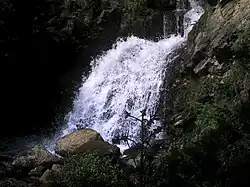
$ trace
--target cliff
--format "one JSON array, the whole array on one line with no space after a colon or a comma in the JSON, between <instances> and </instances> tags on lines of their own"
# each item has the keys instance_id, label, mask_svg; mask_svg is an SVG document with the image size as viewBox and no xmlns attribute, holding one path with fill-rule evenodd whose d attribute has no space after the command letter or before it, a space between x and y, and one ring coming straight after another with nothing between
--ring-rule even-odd
<instances>
[{"instance_id":1,"label":"cliff","mask_svg":"<svg viewBox=\"0 0 250 187\"><path fill-rule=\"evenodd\" d=\"M210 1L204 3L205 12L199 21L189 35L186 47L173 66L170 68L172 79L166 80L165 92L162 107L161 114L164 118L165 130L166 135L169 139L165 145L159 164L158 175L168 178L167 184L171 186L248 186L250 181L247 173L249 173L249 125L250 120L249 116L250 98L250 69L249 58L250 50L249 46L250 30L250 4L248 0L223 0L217 3Z\"/></svg>"}]
</instances>

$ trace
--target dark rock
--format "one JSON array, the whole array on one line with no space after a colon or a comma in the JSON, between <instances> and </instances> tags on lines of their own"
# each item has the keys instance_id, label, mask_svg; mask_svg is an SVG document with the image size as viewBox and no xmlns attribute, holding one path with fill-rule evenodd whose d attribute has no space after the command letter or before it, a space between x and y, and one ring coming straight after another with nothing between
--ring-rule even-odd
<instances>
[{"instance_id":1,"label":"dark rock","mask_svg":"<svg viewBox=\"0 0 250 187\"><path fill-rule=\"evenodd\" d=\"M147 7L154 9L156 9L164 11L174 11L176 8L176 0L147 0Z\"/></svg>"},{"instance_id":2,"label":"dark rock","mask_svg":"<svg viewBox=\"0 0 250 187\"><path fill-rule=\"evenodd\" d=\"M64 114L74 93L74 89L81 80L81 73L88 68L92 56L112 45L113 41L117 38L120 27L121 14L119 9L115 6L117 1L105 1L97 0L93 3L89 1L83 1L88 3L88 7L82 7L75 4L80 1L41 0L43 1L35 1L26 6L17 1L4 1L0 3L0 7L4 7L0 11L1 16L0 21L0 60L2 63L2 69L12 73L7 76L2 74L2 78L6 80L2 85L3 95L2 105L6 110L5 117L11 119L11 125L7 126L5 130L0 132L1 136L11 138L16 135L28 135L31 133L41 133L41 129L51 128L51 123L59 112ZM19 77L18 84L22 85L22 90L19 94L19 98L15 97L15 89L11 78L11 74ZM11 113L13 104L15 105L18 112L14 119ZM77 59L80 55L85 55L85 60L78 63ZM66 96L67 102L63 107L57 108L64 100ZM72 2L72 9L64 4L67 2ZM103 10L106 13L102 14Z\"/></svg>"},{"instance_id":3,"label":"dark rock","mask_svg":"<svg viewBox=\"0 0 250 187\"><path fill-rule=\"evenodd\" d=\"M14 158L8 155L6 155L0 154L0 161L7 161L14 160Z\"/></svg>"},{"instance_id":4,"label":"dark rock","mask_svg":"<svg viewBox=\"0 0 250 187\"><path fill-rule=\"evenodd\" d=\"M14 171L16 170L25 171L23 170L28 171L37 167L42 166L45 168L51 168L53 164L61 163L62 161L62 159L51 153L46 150L45 147L44 147L40 145L37 145L32 148L32 149L28 151L26 155L18 157L12 162L12 170Z\"/></svg>"},{"instance_id":5,"label":"dark rock","mask_svg":"<svg viewBox=\"0 0 250 187\"><path fill-rule=\"evenodd\" d=\"M39 180L42 184L42 186L50 186L48 185L52 183L56 180L55 179L51 170L49 169L47 169L40 178Z\"/></svg>"},{"instance_id":6,"label":"dark rock","mask_svg":"<svg viewBox=\"0 0 250 187\"><path fill-rule=\"evenodd\" d=\"M218 4L219 0L206 0L209 5L212 6L216 6Z\"/></svg>"},{"instance_id":7,"label":"dark rock","mask_svg":"<svg viewBox=\"0 0 250 187\"><path fill-rule=\"evenodd\" d=\"M51 169L51 170L54 174L58 174L60 171L62 167L62 165L56 164L54 164Z\"/></svg>"},{"instance_id":8,"label":"dark rock","mask_svg":"<svg viewBox=\"0 0 250 187\"><path fill-rule=\"evenodd\" d=\"M197 64L193 70L195 74L198 74L200 76L207 74L209 67L210 63L210 59L206 59L202 60L199 64Z\"/></svg>"},{"instance_id":9,"label":"dark rock","mask_svg":"<svg viewBox=\"0 0 250 187\"><path fill-rule=\"evenodd\" d=\"M135 168L139 166L140 161L140 157L135 157L137 158L127 160L125 163L128 167L130 167Z\"/></svg>"},{"instance_id":10,"label":"dark rock","mask_svg":"<svg viewBox=\"0 0 250 187\"><path fill-rule=\"evenodd\" d=\"M48 169L47 169L39 179L40 182L42 187L51 186L56 183L56 184L60 182L59 180L60 178L60 173L61 165L55 164L54 164L51 169L52 170Z\"/></svg>"},{"instance_id":11,"label":"dark rock","mask_svg":"<svg viewBox=\"0 0 250 187\"><path fill-rule=\"evenodd\" d=\"M101 155L106 155L113 156L117 158L121 155L120 150L117 146L113 145L112 145L107 142L97 140L93 140L86 143L79 147L80 148L75 149L74 153L85 153L96 152Z\"/></svg>"},{"instance_id":12,"label":"dark rock","mask_svg":"<svg viewBox=\"0 0 250 187\"><path fill-rule=\"evenodd\" d=\"M34 176L41 177L44 172L46 169L46 168L42 166L39 166L31 170L28 174L30 176Z\"/></svg>"},{"instance_id":13,"label":"dark rock","mask_svg":"<svg viewBox=\"0 0 250 187\"><path fill-rule=\"evenodd\" d=\"M153 140L151 141L149 146L146 150L146 155L149 159L155 157L159 152L159 151L163 149L165 145L168 141L168 139L160 139L156 140Z\"/></svg>"},{"instance_id":14,"label":"dark rock","mask_svg":"<svg viewBox=\"0 0 250 187\"><path fill-rule=\"evenodd\" d=\"M1 181L0 182L0 186L3 187L26 187L30 186L26 183L22 181L14 179L15 178L11 178Z\"/></svg>"},{"instance_id":15,"label":"dark rock","mask_svg":"<svg viewBox=\"0 0 250 187\"><path fill-rule=\"evenodd\" d=\"M219 5L223 7L224 6L231 1L233 0L219 0Z\"/></svg>"},{"instance_id":16,"label":"dark rock","mask_svg":"<svg viewBox=\"0 0 250 187\"><path fill-rule=\"evenodd\" d=\"M142 145L139 144L135 145L131 147L130 148L125 150L123 153L123 155L125 155L129 158L135 158L140 154L140 150L141 146Z\"/></svg>"}]
</instances>

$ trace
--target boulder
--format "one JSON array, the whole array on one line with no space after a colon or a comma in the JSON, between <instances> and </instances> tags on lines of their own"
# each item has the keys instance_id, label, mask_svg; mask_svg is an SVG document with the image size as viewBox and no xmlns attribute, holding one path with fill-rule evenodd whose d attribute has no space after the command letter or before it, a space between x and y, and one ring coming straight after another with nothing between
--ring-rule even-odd
<instances>
[{"instance_id":1,"label":"boulder","mask_svg":"<svg viewBox=\"0 0 250 187\"><path fill-rule=\"evenodd\" d=\"M85 128L87 129L82 129L80 130L67 135L61 138L56 142L55 151L58 154L62 156L66 156L67 154L72 153L79 152L79 150L87 149L85 148L87 147L83 145L93 140L104 141L100 134L94 130Z\"/></svg>"},{"instance_id":2,"label":"boulder","mask_svg":"<svg viewBox=\"0 0 250 187\"><path fill-rule=\"evenodd\" d=\"M53 184L57 184L60 183L60 170L62 166L58 164L54 164L51 169L47 169L39 179L39 180L42 185L40 186L44 187L49 186L53 186Z\"/></svg>"},{"instance_id":3,"label":"boulder","mask_svg":"<svg viewBox=\"0 0 250 187\"><path fill-rule=\"evenodd\" d=\"M49 186L49 184L53 183L54 179L52 171L49 169L48 168L40 178L39 181L43 184L40 186Z\"/></svg>"},{"instance_id":4,"label":"boulder","mask_svg":"<svg viewBox=\"0 0 250 187\"><path fill-rule=\"evenodd\" d=\"M55 164L54 164L51 169L53 172L59 172L62 166L63 165Z\"/></svg>"},{"instance_id":5,"label":"boulder","mask_svg":"<svg viewBox=\"0 0 250 187\"><path fill-rule=\"evenodd\" d=\"M28 173L30 175L28 176L33 176L38 177L42 176L44 172L46 169L46 168L42 166L39 166L33 169Z\"/></svg>"},{"instance_id":6,"label":"boulder","mask_svg":"<svg viewBox=\"0 0 250 187\"><path fill-rule=\"evenodd\" d=\"M87 153L96 152L101 155L107 155L117 157L119 157L121 153L120 154L120 149L116 146L103 141L97 140L93 140L84 144L76 149L75 149L74 153Z\"/></svg>"},{"instance_id":7,"label":"boulder","mask_svg":"<svg viewBox=\"0 0 250 187\"><path fill-rule=\"evenodd\" d=\"M41 145L37 145L32 148L32 149L28 151L26 155L20 156L15 159L12 163L11 165L14 171L16 169L26 170L30 170L40 166L42 166L46 168L51 168L53 164L62 162L62 159L51 153L43 146Z\"/></svg>"}]
</instances>

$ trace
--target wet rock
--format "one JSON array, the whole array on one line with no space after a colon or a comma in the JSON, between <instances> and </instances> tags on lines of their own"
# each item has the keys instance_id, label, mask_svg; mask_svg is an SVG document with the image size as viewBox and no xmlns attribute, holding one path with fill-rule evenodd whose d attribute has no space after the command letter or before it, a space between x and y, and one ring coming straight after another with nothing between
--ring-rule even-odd
<instances>
[{"instance_id":1,"label":"wet rock","mask_svg":"<svg viewBox=\"0 0 250 187\"><path fill-rule=\"evenodd\" d=\"M61 138L56 142L55 151L58 154L62 156L66 156L69 153L73 153L78 152L81 150L87 149L85 148L87 147L83 145L87 143L90 141L94 140L103 141L103 139L99 133L94 130L85 128L87 129L82 129L80 130L67 135Z\"/></svg>"}]
</instances>

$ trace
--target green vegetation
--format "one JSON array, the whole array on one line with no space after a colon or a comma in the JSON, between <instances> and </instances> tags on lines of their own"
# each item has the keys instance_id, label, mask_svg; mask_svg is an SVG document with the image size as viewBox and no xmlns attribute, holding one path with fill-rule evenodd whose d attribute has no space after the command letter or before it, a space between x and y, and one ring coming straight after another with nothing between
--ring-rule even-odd
<instances>
[{"instance_id":1,"label":"green vegetation","mask_svg":"<svg viewBox=\"0 0 250 187\"><path fill-rule=\"evenodd\" d=\"M127 186L127 181L125 180L123 172L116 163L112 163L112 161L108 158L102 157L94 153L89 154L79 154L70 156L66 159L65 164L61 171L60 182L60 186L75 186L79 187L84 186Z\"/></svg>"}]
</instances>

